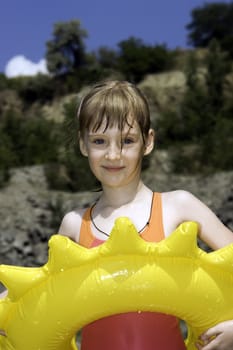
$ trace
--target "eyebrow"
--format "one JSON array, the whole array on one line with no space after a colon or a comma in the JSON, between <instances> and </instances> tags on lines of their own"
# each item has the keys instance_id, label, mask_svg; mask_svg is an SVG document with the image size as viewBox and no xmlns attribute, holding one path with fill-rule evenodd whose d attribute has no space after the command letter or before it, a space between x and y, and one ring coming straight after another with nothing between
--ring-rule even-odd
<instances>
[{"instance_id":1,"label":"eyebrow","mask_svg":"<svg viewBox=\"0 0 233 350\"><path fill-rule=\"evenodd\" d=\"M138 133L134 132L132 132L128 131L130 132L126 132L124 133L123 131L122 136L138 136Z\"/></svg>"},{"instance_id":2,"label":"eyebrow","mask_svg":"<svg viewBox=\"0 0 233 350\"><path fill-rule=\"evenodd\" d=\"M102 136L106 135L103 133L88 133L88 135L86 136L91 137Z\"/></svg>"},{"instance_id":3,"label":"eyebrow","mask_svg":"<svg viewBox=\"0 0 233 350\"><path fill-rule=\"evenodd\" d=\"M122 136L138 136L138 133L136 132L134 132L130 130L127 133L126 131L120 132L121 137ZM86 136L91 137L102 136L106 135L105 132L100 132L102 133L96 132L96 133L91 132Z\"/></svg>"}]
</instances>

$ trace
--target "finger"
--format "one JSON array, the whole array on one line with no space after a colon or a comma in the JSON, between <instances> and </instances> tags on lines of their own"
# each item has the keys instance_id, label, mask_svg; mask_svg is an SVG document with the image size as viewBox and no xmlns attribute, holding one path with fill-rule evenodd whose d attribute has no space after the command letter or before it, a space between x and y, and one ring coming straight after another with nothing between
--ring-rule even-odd
<instances>
[{"instance_id":1,"label":"finger","mask_svg":"<svg viewBox=\"0 0 233 350\"><path fill-rule=\"evenodd\" d=\"M5 336L6 336L6 333L2 330L0 330L0 335Z\"/></svg>"},{"instance_id":2,"label":"finger","mask_svg":"<svg viewBox=\"0 0 233 350\"><path fill-rule=\"evenodd\" d=\"M212 339L217 338L215 337L221 333L221 330L220 332L219 327L213 327L209 329L200 336L200 339L204 341L208 340L208 341Z\"/></svg>"},{"instance_id":3,"label":"finger","mask_svg":"<svg viewBox=\"0 0 233 350\"><path fill-rule=\"evenodd\" d=\"M215 338L211 340L207 343L200 349L204 350L215 350L219 349L219 339Z\"/></svg>"},{"instance_id":4,"label":"finger","mask_svg":"<svg viewBox=\"0 0 233 350\"><path fill-rule=\"evenodd\" d=\"M198 350L202 350L203 348L201 344L200 343L196 343L195 345Z\"/></svg>"}]
</instances>

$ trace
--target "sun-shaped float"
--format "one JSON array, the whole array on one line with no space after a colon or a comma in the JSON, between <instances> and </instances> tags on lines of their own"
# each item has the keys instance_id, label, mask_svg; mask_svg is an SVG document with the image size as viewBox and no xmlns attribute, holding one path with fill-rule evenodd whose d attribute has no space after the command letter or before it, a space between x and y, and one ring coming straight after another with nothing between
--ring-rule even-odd
<instances>
[{"instance_id":1,"label":"sun-shaped float","mask_svg":"<svg viewBox=\"0 0 233 350\"><path fill-rule=\"evenodd\" d=\"M34 268L0 265L0 280L8 290L8 296L0 302L0 329L4 329L7 336L0 336L0 350L76 350L75 335L84 325L103 317L124 312L137 311L154 311L172 314L186 321L190 330L186 342L187 349L192 350L196 349L194 343L202 332L219 322L233 318L233 244L211 253L207 253L197 247L197 224L193 222L184 222L166 239L158 243L149 243L140 238L132 222L126 218L118 218L109 239L99 247L87 249L60 235L53 235L49 242L49 260L43 267Z\"/></svg>"}]
</instances>

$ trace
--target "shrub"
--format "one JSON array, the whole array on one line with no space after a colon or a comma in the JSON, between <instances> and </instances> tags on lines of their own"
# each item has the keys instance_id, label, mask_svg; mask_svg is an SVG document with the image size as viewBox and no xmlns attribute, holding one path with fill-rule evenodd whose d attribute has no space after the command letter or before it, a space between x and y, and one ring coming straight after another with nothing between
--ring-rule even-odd
<instances>
[{"instance_id":1,"label":"shrub","mask_svg":"<svg viewBox=\"0 0 233 350\"><path fill-rule=\"evenodd\" d=\"M10 166L20 166L42 164L57 158L58 146L58 141L56 133L56 125L54 122L46 120L43 116L37 117L26 118L12 110L8 110L3 116L1 123L1 131L4 140L5 150L2 154L4 154L5 163L8 158L11 158L9 162Z\"/></svg>"},{"instance_id":2,"label":"shrub","mask_svg":"<svg viewBox=\"0 0 233 350\"><path fill-rule=\"evenodd\" d=\"M51 101L55 94L55 88L54 79L51 77L46 75L38 74L37 76L29 77L19 77L12 79L11 84L12 88L16 90L26 106L34 103L35 102L43 103L49 101Z\"/></svg>"},{"instance_id":3,"label":"shrub","mask_svg":"<svg viewBox=\"0 0 233 350\"><path fill-rule=\"evenodd\" d=\"M65 120L60 126L59 134L60 146L57 161L47 165L45 169L48 182L50 188L59 190L70 191L78 191L95 189L99 185L90 170L88 162L86 158L82 156L79 150L77 130L78 130L78 122L76 117L77 105L77 101L75 97L73 100L68 103L64 104L64 110Z\"/></svg>"}]
</instances>

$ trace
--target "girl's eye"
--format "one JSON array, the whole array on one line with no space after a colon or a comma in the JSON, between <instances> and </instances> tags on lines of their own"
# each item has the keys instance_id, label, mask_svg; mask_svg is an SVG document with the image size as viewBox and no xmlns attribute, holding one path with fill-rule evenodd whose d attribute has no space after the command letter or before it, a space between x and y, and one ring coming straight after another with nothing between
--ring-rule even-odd
<instances>
[{"instance_id":1,"label":"girl's eye","mask_svg":"<svg viewBox=\"0 0 233 350\"><path fill-rule=\"evenodd\" d=\"M135 141L131 138L126 138L124 139L123 140L123 144L130 144L134 142Z\"/></svg>"},{"instance_id":2,"label":"girl's eye","mask_svg":"<svg viewBox=\"0 0 233 350\"><path fill-rule=\"evenodd\" d=\"M104 139L94 139L92 142L97 145L101 145L104 144L105 140L104 142Z\"/></svg>"}]
</instances>

